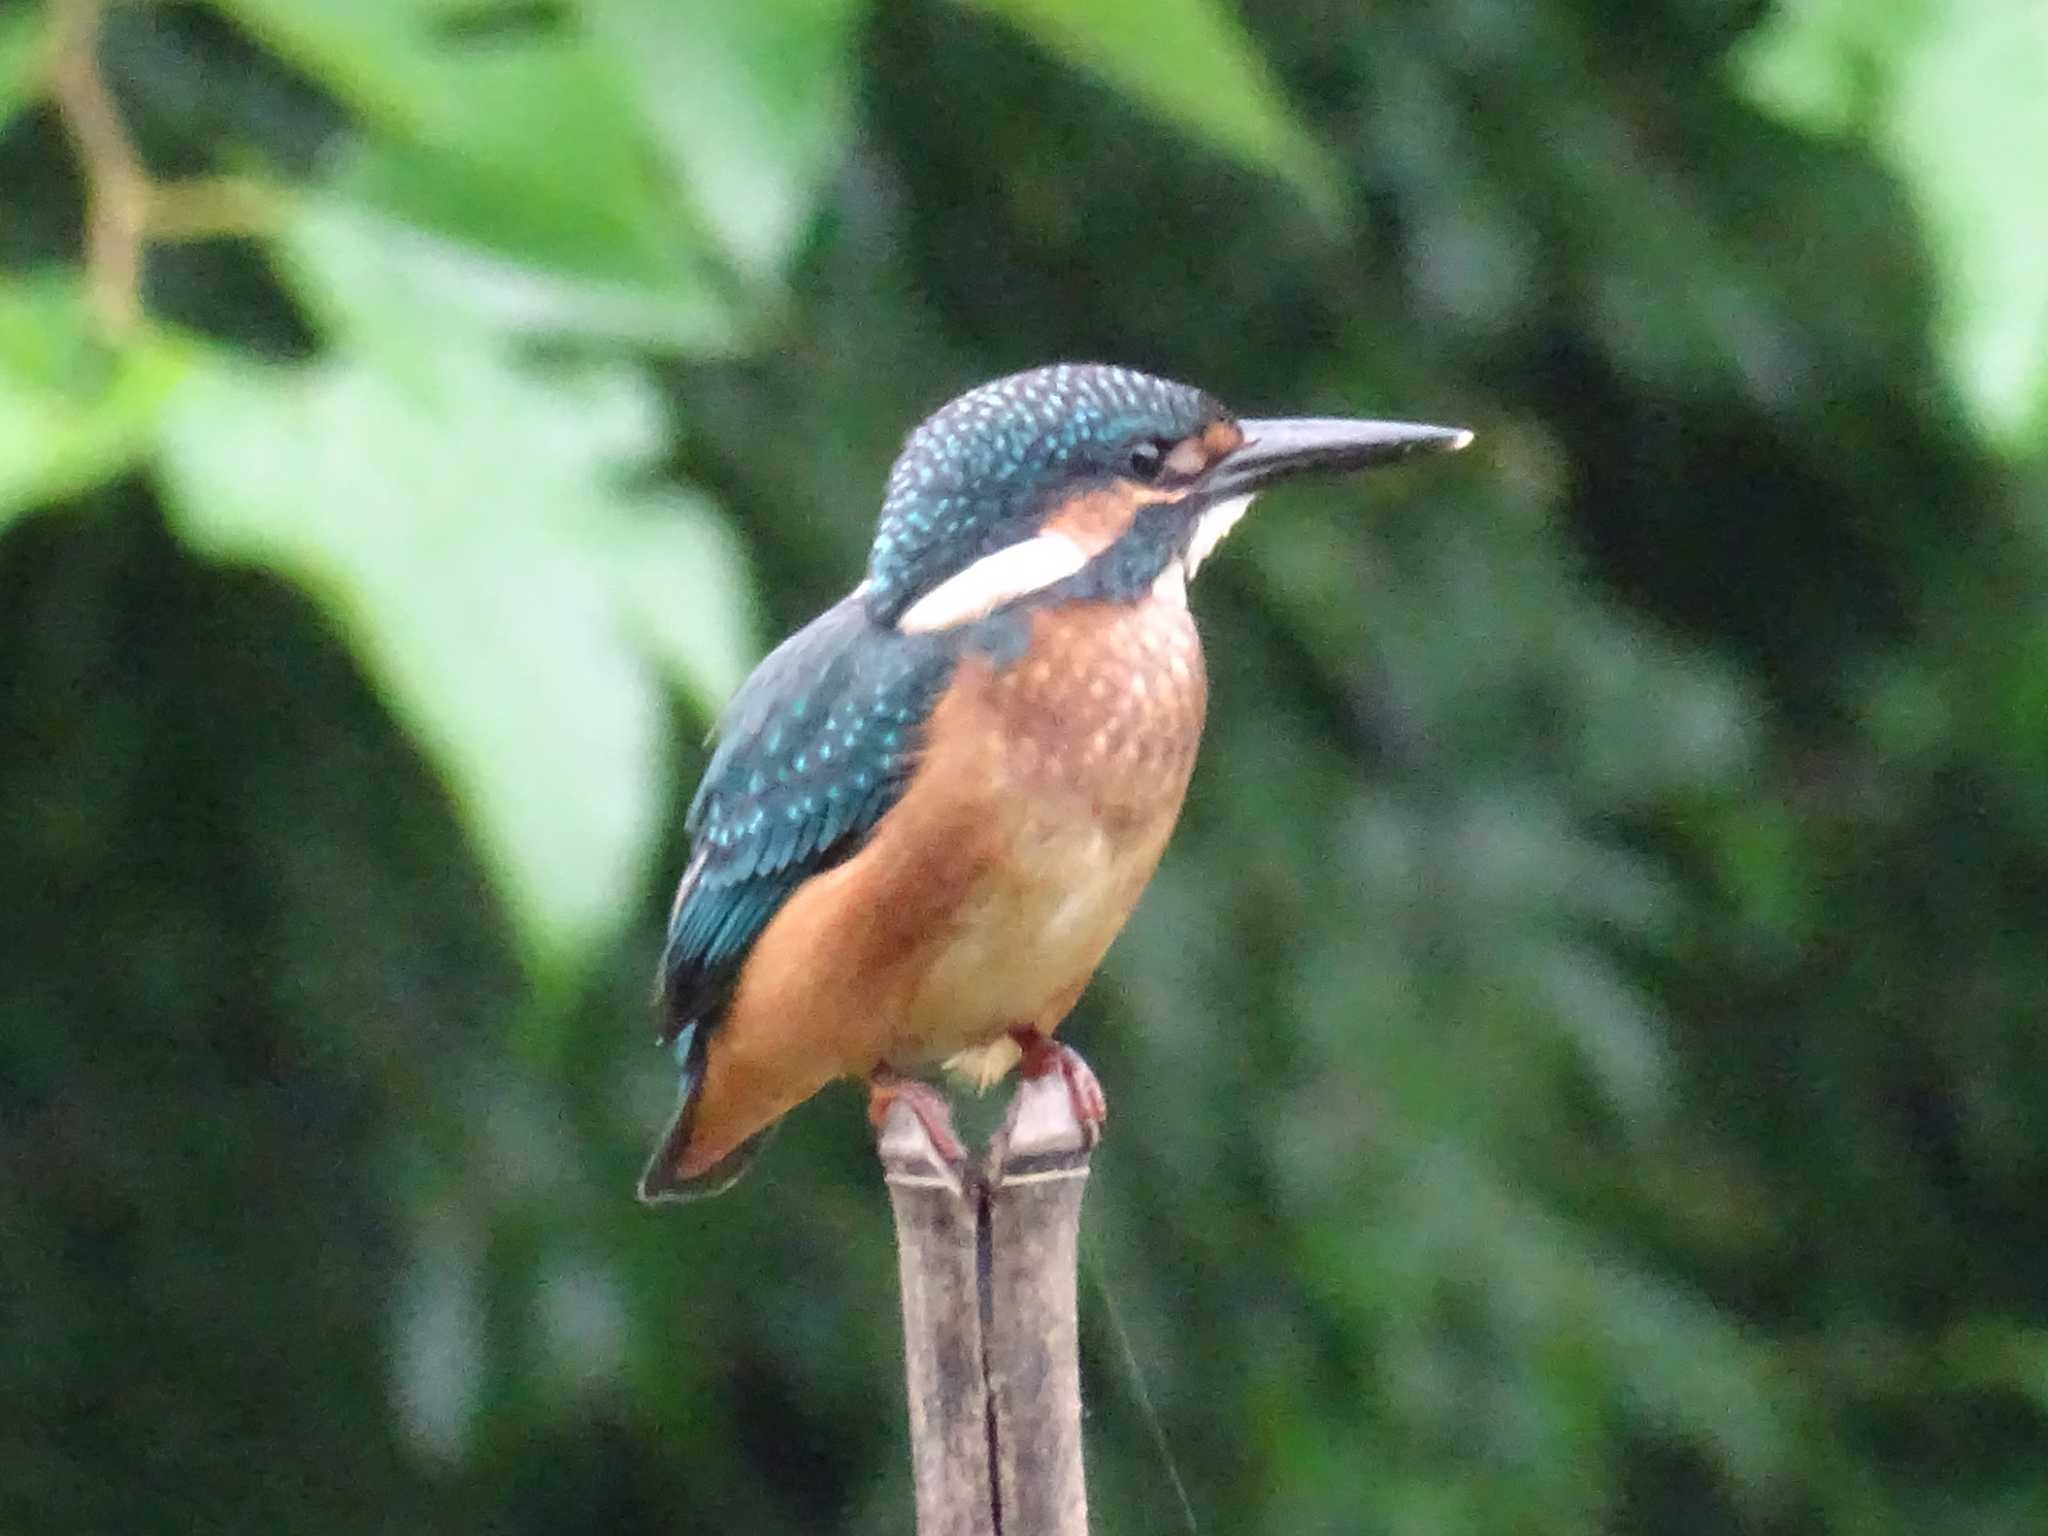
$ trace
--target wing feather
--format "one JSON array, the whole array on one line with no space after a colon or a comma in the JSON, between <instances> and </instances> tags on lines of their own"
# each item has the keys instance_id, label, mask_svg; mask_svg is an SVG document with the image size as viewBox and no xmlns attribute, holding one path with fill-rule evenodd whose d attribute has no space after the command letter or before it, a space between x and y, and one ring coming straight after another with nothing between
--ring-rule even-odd
<instances>
[{"instance_id":1,"label":"wing feather","mask_svg":"<svg viewBox=\"0 0 2048 1536\"><path fill-rule=\"evenodd\" d=\"M720 727L720 742L685 819L694 850L672 910L661 976L661 1037L666 1044L694 1025L712 1027L753 942L798 885L853 854L901 794L915 763L926 718L950 677L957 648L940 636L906 636L874 624L857 594L838 604L771 653L736 695Z\"/></svg>"}]
</instances>

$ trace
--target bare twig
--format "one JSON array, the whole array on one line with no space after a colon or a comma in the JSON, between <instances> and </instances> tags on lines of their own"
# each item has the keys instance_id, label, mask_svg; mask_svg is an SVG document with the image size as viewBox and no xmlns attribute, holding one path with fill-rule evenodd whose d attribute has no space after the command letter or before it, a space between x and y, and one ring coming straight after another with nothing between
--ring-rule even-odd
<instances>
[{"instance_id":1,"label":"bare twig","mask_svg":"<svg viewBox=\"0 0 2048 1536\"><path fill-rule=\"evenodd\" d=\"M151 186L101 72L98 55L103 13L101 0L52 0L51 87L59 114L78 156L86 180L86 260L89 304L103 327L114 337L130 335L140 321L143 247Z\"/></svg>"},{"instance_id":2,"label":"bare twig","mask_svg":"<svg viewBox=\"0 0 2048 1536\"><path fill-rule=\"evenodd\" d=\"M142 284L147 244L259 234L274 222L275 198L260 184L233 177L208 177L169 182L154 181L140 158L101 68L100 45L104 15L104 0L51 0L51 34L48 58L49 91L79 161L86 186L85 259L89 307L110 339L130 337L142 321Z\"/></svg>"}]
</instances>

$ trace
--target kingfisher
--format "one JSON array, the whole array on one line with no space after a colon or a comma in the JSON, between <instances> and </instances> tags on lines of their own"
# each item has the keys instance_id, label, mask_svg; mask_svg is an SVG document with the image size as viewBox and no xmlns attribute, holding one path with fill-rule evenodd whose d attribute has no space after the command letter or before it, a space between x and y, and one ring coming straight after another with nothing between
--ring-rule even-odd
<instances>
[{"instance_id":1,"label":"kingfisher","mask_svg":"<svg viewBox=\"0 0 2048 1536\"><path fill-rule=\"evenodd\" d=\"M1055 1037L1151 878L1182 808L1205 716L1208 682L1187 595L1190 580L1260 491L1289 476L1350 472L1465 447L1469 431L1414 423L1330 418L1238 418L1206 391L1114 365L1058 364L997 379L951 400L911 433L890 472L863 581L772 652L733 697L685 823L692 847L670 915L658 982L659 1037L681 1066L678 1108L640 1180L643 1201L713 1196L738 1179L781 1117L837 1078L865 1080L876 1127L899 1100L917 1115L942 1158L965 1161L942 1093L915 1074L937 1063L984 1088L1015 1067L1028 1077L1060 1073L1091 1142L1107 1112L1099 1083L1079 1055Z\"/></svg>"}]
</instances>

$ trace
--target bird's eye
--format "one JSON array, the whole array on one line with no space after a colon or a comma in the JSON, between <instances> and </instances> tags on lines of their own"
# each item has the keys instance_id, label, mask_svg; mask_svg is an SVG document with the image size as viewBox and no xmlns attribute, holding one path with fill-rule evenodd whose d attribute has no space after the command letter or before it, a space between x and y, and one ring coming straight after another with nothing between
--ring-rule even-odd
<instances>
[{"instance_id":1,"label":"bird's eye","mask_svg":"<svg viewBox=\"0 0 2048 1536\"><path fill-rule=\"evenodd\" d=\"M1143 481L1150 481L1158 475L1165 460L1167 445L1156 439L1147 439L1134 444L1128 453L1128 465L1134 477Z\"/></svg>"}]
</instances>

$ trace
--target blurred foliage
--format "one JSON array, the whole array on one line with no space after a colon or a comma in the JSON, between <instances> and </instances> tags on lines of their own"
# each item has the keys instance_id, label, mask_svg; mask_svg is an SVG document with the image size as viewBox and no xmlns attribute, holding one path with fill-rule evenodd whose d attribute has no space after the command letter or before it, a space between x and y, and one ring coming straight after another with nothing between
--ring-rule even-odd
<instances>
[{"instance_id":1,"label":"blurred foliage","mask_svg":"<svg viewBox=\"0 0 2048 1536\"><path fill-rule=\"evenodd\" d=\"M1736 54L1753 95L1788 118L1820 132L1860 132L1898 173L1927 228L1940 287L1939 319L1943 345L1959 388L1983 425L2018 451L2037 450L2048 431L2048 261L2048 194L2031 161L2031 150L2048 141L2048 9L2027 0L1970 0L1947 6L1919 0L1828 0L1784 8Z\"/></svg>"},{"instance_id":2,"label":"blurred foliage","mask_svg":"<svg viewBox=\"0 0 2048 1536\"><path fill-rule=\"evenodd\" d=\"M1370 410L1471 423L1482 441L1461 465L1272 497L1200 583L1215 699L1189 811L1159 880L1071 1028L1115 1101L1087 1239L1205 1530L2033 1532L2048 1521L2048 945L2048 521L2042 13L2024 1L1382 5L1204 0L216 0L209 5L10 0L0 21L0 888L4 959L0 1510L11 1528L904 1530L909 1514L887 1220L854 1094L810 1105L732 1197L680 1213L637 1209L629 1182L673 1088L646 1035L646 980L706 722L757 651L850 583L900 434L960 386L1053 357L1109 357L1201 382L1250 410ZM1083 1296L1098 1529L1175 1529L1179 1518L1122 1345Z\"/></svg>"}]
</instances>

